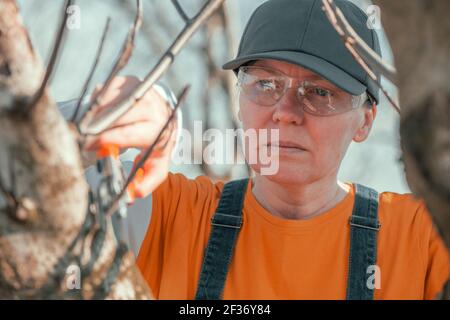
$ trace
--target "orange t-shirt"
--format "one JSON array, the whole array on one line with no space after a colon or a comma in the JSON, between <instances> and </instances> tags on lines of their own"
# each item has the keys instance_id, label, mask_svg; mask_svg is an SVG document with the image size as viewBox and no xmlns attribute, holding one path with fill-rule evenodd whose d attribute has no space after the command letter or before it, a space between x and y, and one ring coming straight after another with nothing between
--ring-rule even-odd
<instances>
[{"instance_id":1,"label":"orange t-shirt","mask_svg":"<svg viewBox=\"0 0 450 320\"><path fill-rule=\"evenodd\" d=\"M223 295L223 299L345 299L346 293L350 239L350 229L348 220L352 212L354 200L354 185L350 184L351 192L331 210L309 220L288 220L274 216L260 205L251 191L252 185L251 179L247 189L243 210L244 222L240 232L226 281ZM210 220L218 204L223 186L223 182L214 183L204 175L192 180L180 174L169 173L169 177L154 191L151 221L137 260L137 264L157 299L194 299L205 249L211 230ZM434 229L423 201L418 201L410 194L382 192L379 201L379 218L381 225L378 237L377 265L381 275L381 289L375 289L375 299L432 299L441 291L449 276L450 262L447 248Z\"/></svg>"}]
</instances>

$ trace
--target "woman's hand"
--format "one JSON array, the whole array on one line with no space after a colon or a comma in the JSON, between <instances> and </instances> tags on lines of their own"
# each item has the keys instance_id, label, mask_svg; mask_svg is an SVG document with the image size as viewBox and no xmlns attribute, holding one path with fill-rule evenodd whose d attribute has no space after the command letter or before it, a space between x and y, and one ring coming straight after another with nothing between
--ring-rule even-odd
<instances>
[{"instance_id":1,"label":"woman's hand","mask_svg":"<svg viewBox=\"0 0 450 320\"><path fill-rule=\"evenodd\" d=\"M155 140L171 114L172 109L169 104L153 87L129 110L101 134L88 136L84 143L83 152L88 153L95 152L106 146L112 145L122 148L139 148L144 152ZM134 180L135 197L143 198L155 190L157 186L165 180L168 174L171 154L176 142L176 118L172 121L160 138L152 153ZM116 104L128 96L139 84L140 80L134 77L116 77L96 108L97 113ZM98 85L93 93L92 100L97 96L103 85ZM135 165L142 156L142 152L135 161Z\"/></svg>"}]
</instances>

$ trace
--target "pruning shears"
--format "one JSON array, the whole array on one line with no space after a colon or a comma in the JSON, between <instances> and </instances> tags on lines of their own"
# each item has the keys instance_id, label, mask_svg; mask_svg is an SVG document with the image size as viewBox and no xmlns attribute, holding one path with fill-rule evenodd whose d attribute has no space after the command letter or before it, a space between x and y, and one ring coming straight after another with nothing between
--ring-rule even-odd
<instances>
[{"instance_id":1,"label":"pruning shears","mask_svg":"<svg viewBox=\"0 0 450 320\"><path fill-rule=\"evenodd\" d=\"M105 145L97 151L97 171L103 176L97 189L97 199L99 199L99 210L104 213L108 211L114 201L120 194L125 184L126 179L124 171L119 158L119 147L115 145ZM130 183L124 195L120 197L117 203L117 210L114 211L112 217L111 217L115 234L118 241L124 240L125 219L127 215L127 206L135 201L134 183Z\"/></svg>"}]
</instances>

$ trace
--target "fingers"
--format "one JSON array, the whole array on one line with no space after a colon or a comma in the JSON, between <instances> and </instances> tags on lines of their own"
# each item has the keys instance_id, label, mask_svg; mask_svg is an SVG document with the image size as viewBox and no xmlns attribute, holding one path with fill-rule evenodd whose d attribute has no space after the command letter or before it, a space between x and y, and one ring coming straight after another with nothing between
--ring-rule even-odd
<instances>
[{"instance_id":1,"label":"fingers","mask_svg":"<svg viewBox=\"0 0 450 320\"><path fill-rule=\"evenodd\" d=\"M170 159L172 152L176 142L176 136L177 138L176 130L172 130L167 142L163 141L164 145L161 148L153 150L150 156L141 168L141 172L137 175L133 181L134 197L142 198L153 192L167 177L169 171ZM143 154L142 152L135 160L135 165L139 162Z\"/></svg>"},{"instance_id":2,"label":"fingers","mask_svg":"<svg viewBox=\"0 0 450 320\"><path fill-rule=\"evenodd\" d=\"M140 148L145 148L153 142L167 121L171 114L172 110L169 103L155 90L151 89L124 114L107 129L98 135L87 136L84 142L84 148L89 151L97 149L106 144L113 144L123 148L133 147ZM132 77L117 77L113 81L103 99L102 104L95 108L95 113L101 112L106 108L108 108L117 103L130 94L139 83L139 79ZM94 98L98 94L102 87L98 86L94 92Z\"/></svg>"},{"instance_id":3,"label":"fingers","mask_svg":"<svg viewBox=\"0 0 450 320\"><path fill-rule=\"evenodd\" d=\"M116 77L113 79L106 92L103 93L98 105L94 109L95 113L99 112L105 108L111 107L119 102L125 97L129 96L134 89L140 84L140 80L136 77L132 76L128 76L126 77ZM97 85L91 97L91 101L95 101L103 88L103 85Z\"/></svg>"},{"instance_id":4,"label":"fingers","mask_svg":"<svg viewBox=\"0 0 450 320\"><path fill-rule=\"evenodd\" d=\"M169 164L164 157L159 158L152 158L150 161L146 162L143 176L139 180L134 182L135 197L139 198L143 198L151 193L167 178L169 170Z\"/></svg>"},{"instance_id":5,"label":"fingers","mask_svg":"<svg viewBox=\"0 0 450 320\"><path fill-rule=\"evenodd\" d=\"M108 130L97 136L90 136L86 138L85 145L85 150L95 150L100 148L103 146L112 144L117 146L120 148L129 148L133 147L138 148L145 148L155 140L160 129L150 125L146 120L142 122L138 122L131 125L123 126Z\"/></svg>"},{"instance_id":6,"label":"fingers","mask_svg":"<svg viewBox=\"0 0 450 320\"><path fill-rule=\"evenodd\" d=\"M161 97L154 91L149 91L143 98L136 102L133 107L129 109L126 113L113 123L113 126L124 125L138 121L150 121L156 123L160 123L164 124L170 115L171 113L171 108L168 102Z\"/></svg>"},{"instance_id":7,"label":"fingers","mask_svg":"<svg viewBox=\"0 0 450 320\"><path fill-rule=\"evenodd\" d=\"M100 100L93 110L94 114L98 114L130 97L132 93L139 85L141 83L139 79L135 77L115 77L107 91L102 96ZM142 98L135 102L134 106L124 115L117 120L113 125L123 124L129 122L134 122L137 118L141 119L149 119L150 117L154 117L155 113L150 110L158 107L162 110L167 112L170 107L168 103L157 91L153 89L148 90ZM102 85L96 87L91 99L93 102L97 97L103 87ZM165 104L166 108L160 108Z\"/></svg>"},{"instance_id":8,"label":"fingers","mask_svg":"<svg viewBox=\"0 0 450 320\"><path fill-rule=\"evenodd\" d=\"M154 123L150 121L141 121L130 124L127 124L110 129L105 131L99 135L95 136L88 136L85 141L84 148L88 151L97 150L103 146L112 144L117 146L120 148L139 148L141 149L146 148L153 144L162 128L163 128L165 123ZM176 128L177 126L173 119L171 123L165 130L157 143L157 147L161 147L168 140L171 135L170 132L176 136Z\"/></svg>"},{"instance_id":9,"label":"fingers","mask_svg":"<svg viewBox=\"0 0 450 320\"><path fill-rule=\"evenodd\" d=\"M164 152L170 157L175 146L177 141L178 131L177 133L178 127L176 119L174 119L170 126L168 131L170 134L168 141L166 145L163 150L163 152Z\"/></svg>"}]
</instances>

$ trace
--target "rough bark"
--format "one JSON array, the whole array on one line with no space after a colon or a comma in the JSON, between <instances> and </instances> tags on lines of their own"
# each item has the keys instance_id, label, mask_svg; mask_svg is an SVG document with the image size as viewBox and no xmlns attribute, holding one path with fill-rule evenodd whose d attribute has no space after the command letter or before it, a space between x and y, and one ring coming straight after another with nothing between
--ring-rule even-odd
<instances>
[{"instance_id":1,"label":"rough bark","mask_svg":"<svg viewBox=\"0 0 450 320\"><path fill-rule=\"evenodd\" d=\"M81 290L68 290L65 285L66 269L71 261L68 257L70 244L79 232L86 218L88 205L88 188L85 180L78 146L75 137L62 117L47 89L34 106L30 105L33 97L41 85L44 73L42 63L33 50L28 34L22 23L15 0L1 0L0 5L0 176L1 187L0 199L4 198L4 206L0 211L0 298L151 298L150 293L134 263L134 258L129 251L124 252L117 273L113 278L110 274L114 255L118 252L110 222L106 228L105 238L91 273L85 277L81 274ZM90 257L90 247L95 231L94 226L84 242L76 246L72 252L81 254L81 261L88 261ZM106 292L102 292L101 284L106 288ZM111 278L104 282L106 275Z\"/></svg>"},{"instance_id":2,"label":"rough bark","mask_svg":"<svg viewBox=\"0 0 450 320\"><path fill-rule=\"evenodd\" d=\"M447 16L450 11L450 2L445 0L398 0L394 1L384 0L376 0L382 9L382 21L385 28L394 53L396 66L398 70L398 81L402 111L401 118L401 129L402 147L405 159L407 179L414 193L426 200L438 226L443 234L447 244L450 248L450 42L448 38L450 31L450 21Z\"/></svg>"},{"instance_id":3,"label":"rough bark","mask_svg":"<svg viewBox=\"0 0 450 320\"><path fill-rule=\"evenodd\" d=\"M447 15L450 10L450 0L376 0L375 3L381 6L381 17L393 50L398 71L398 80L402 112L401 117L401 141L407 180L414 194L425 200L432 217L448 248L450 248L450 43L449 39L450 29L450 20ZM449 288L446 297L450 297Z\"/></svg>"}]
</instances>

